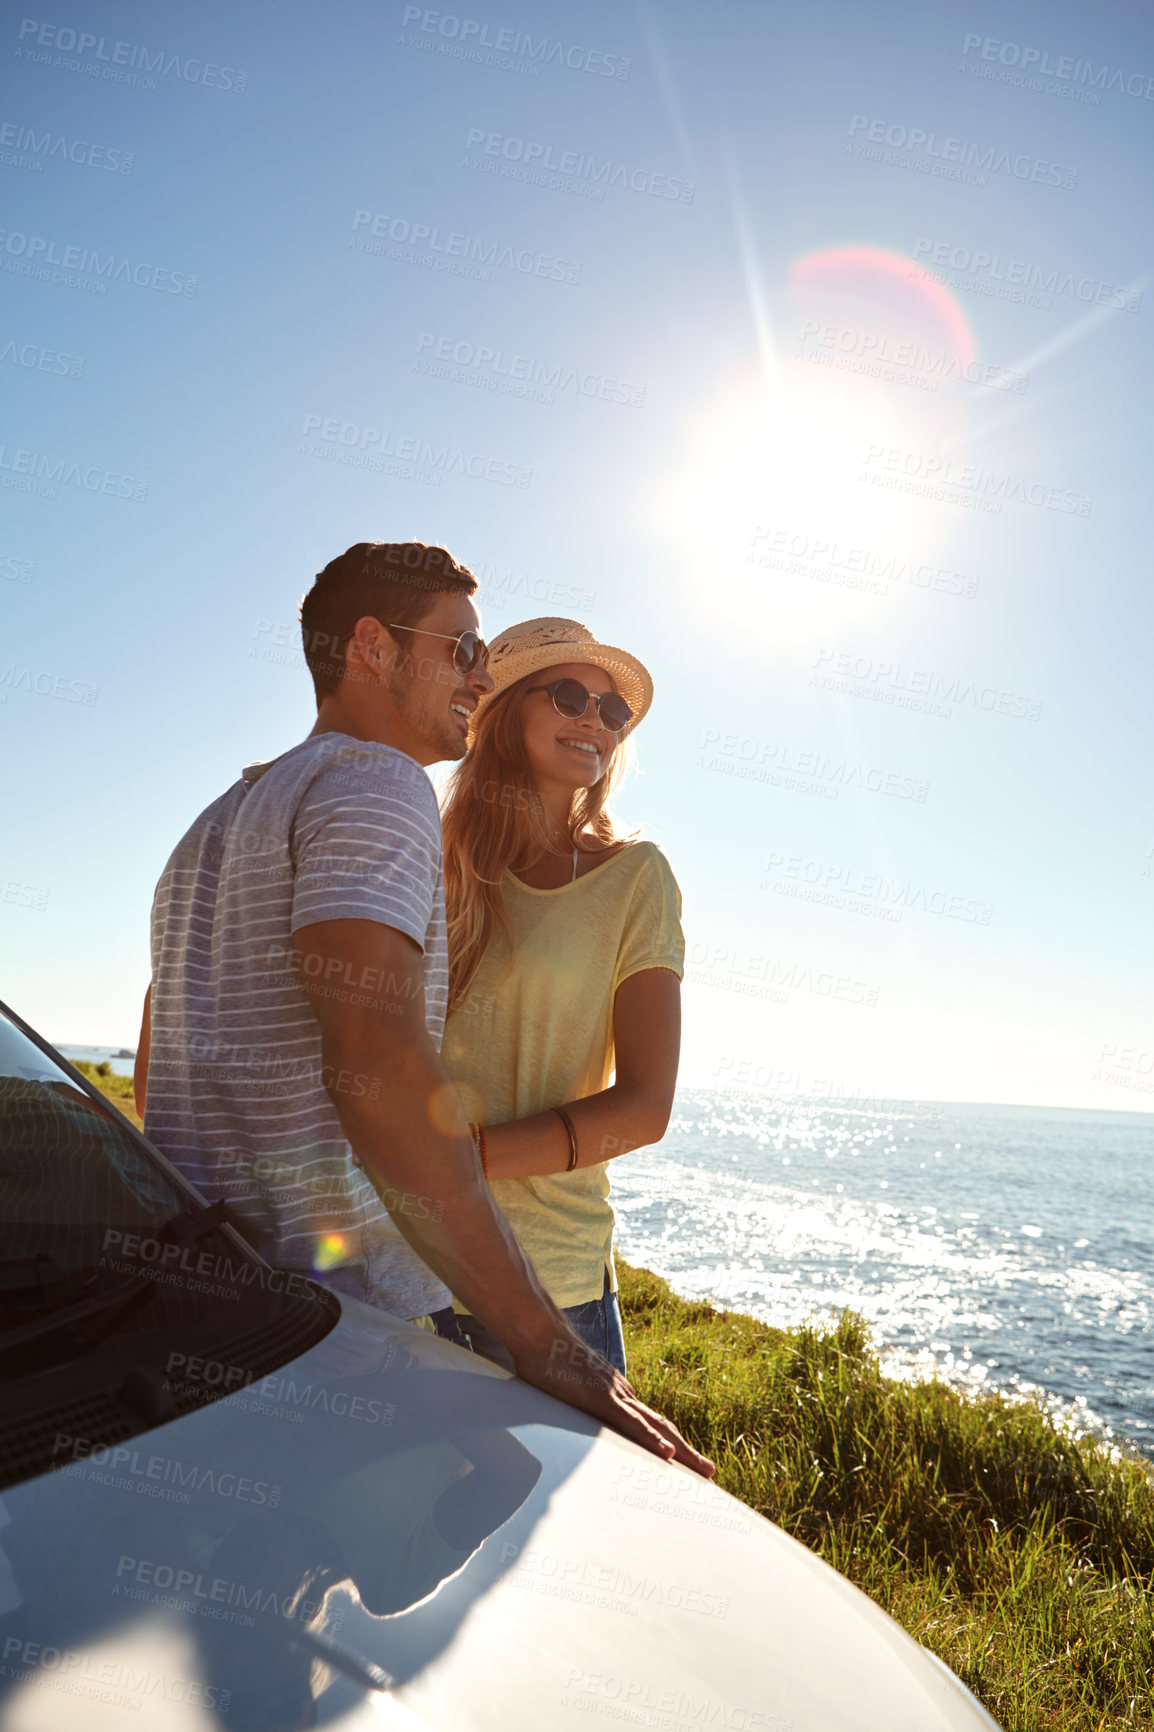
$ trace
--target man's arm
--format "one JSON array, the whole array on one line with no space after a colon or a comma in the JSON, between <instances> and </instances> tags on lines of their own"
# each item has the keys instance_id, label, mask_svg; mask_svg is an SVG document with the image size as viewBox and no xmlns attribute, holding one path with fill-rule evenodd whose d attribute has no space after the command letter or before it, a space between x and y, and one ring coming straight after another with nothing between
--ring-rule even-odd
<instances>
[{"instance_id":1,"label":"man's arm","mask_svg":"<svg viewBox=\"0 0 1154 1732\"><path fill-rule=\"evenodd\" d=\"M150 1017L151 983L145 993L141 1026L133 1074L134 1101L138 1116L143 1121L145 1109L150 1048Z\"/></svg>"},{"instance_id":2,"label":"man's arm","mask_svg":"<svg viewBox=\"0 0 1154 1732\"><path fill-rule=\"evenodd\" d=\"M300 976L321 1029L323 1080L358 1162L370 1176L402 1235L459 1299L507 1345L520 1377L612 1426L652 1452L710 1476L713 1466L681 1438L675 1427L640 1403L626 1380L577 1338L539 1283L485 1184L456 1093L425 1028L423 957L418 944L396 929L371 920L339 919L303 927L292 935Z\"/></svg>"},{"instance_id":3,"label":"man's arm","mask_svg":"<svg viewBox=\"0 0 1154 1732\"><path fill-rule=\"evenodd\" d=\"M656 968L636 972L619 986L612 1010L617 1075L611 1087L575 1102L563 1103L572 1120L578 1145L578 1168L596 1164L660 1140L666 1129L675 1091L680 1049L680 981L672 969ZM558 1115L551 1110L486 1129L486 1154L489 1179L536 1176L566 1171L570 1155L568 1133Z\"/></svg>"}]
</instances>

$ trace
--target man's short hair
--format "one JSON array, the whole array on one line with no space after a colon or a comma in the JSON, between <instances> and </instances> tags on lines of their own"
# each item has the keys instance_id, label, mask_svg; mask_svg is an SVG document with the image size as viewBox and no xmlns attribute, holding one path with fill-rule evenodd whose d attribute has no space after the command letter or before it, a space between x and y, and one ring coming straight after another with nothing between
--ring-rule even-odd
<instances>
[{"instance_id":1,"label":"man's short hair","mask_svg":"<svg viewBox=\"0 0 1154 1732\"><path fill-rule=\"evenodd\" d=\"M335 693L345 672L345 647L361 617L373 617L383 624L416 625L433 608L435 595L445 593L474 594L478 586L476 576L442 547L408 542L404 543L357 543L325 566L302 601L299 610L305 659L312 674L318 706L324 696Z\"/></svg>"}]
</instances>

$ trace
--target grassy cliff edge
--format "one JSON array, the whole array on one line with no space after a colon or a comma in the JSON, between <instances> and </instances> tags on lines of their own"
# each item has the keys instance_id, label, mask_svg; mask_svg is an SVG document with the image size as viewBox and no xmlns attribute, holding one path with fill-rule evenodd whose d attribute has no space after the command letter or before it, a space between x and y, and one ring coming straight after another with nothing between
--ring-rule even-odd
<instances>
[{"instance_id":1,"label":"grassy cliff edge","mask_svg":"<svg viewBox=\"0 0 1154 1732\"><path fill-rule=\"evenodd\" d=\"M98 1063L82 1060L69 1060L74 1068L98 1089L138 1128L143 1128L135 1109L132 1078L114 1073L108 1060Z\"/></svg>"},{"instance_id":2,"label":"grassy cliff edge","mask_svg":"<svg viewBox=\"0 0 1154 1732\"><path fill-rule=\"evenodd\" d=\"M719 1484L817 1551L949 1665L1010 1732L1096 1732L1107 1727L1153 1727L1154 1483L1144 1462L1065 1435L1035 1403L971 1396L939 1382L906 1384L883 1377L861 1320L846 1313L834 1328L775 1329L749 1317L682 1300L652 1272L618 1264L631 1379L642 1398L668 1416L717 1463Z\"/></svg>"}]
</instances>

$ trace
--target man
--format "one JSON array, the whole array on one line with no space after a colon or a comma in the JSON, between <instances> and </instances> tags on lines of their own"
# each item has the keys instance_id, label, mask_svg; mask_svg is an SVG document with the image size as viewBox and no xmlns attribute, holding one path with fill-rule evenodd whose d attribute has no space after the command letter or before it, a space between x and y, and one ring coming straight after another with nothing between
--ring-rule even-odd
<instances>
[{"instance_id":1,"label":"man","mask_svg":"<svg viewBox=\"0 0 1154 1732\"><path fill-rule=\"evenodd\" d=\"M653 1451L709 1475L713 1469L668 1422L641 1405L624 1378L577 1338L543 1290L492 1199L439 1051L448 986L439 814L426 766L464 756L469 718L480 696L492 689L473 601L477 580L443 549L422 544L361 544L326 565L300 607L304 650L317 693L318 719L308 739L270 764L255 765L197 819L164 868L152 910L152 966L137 1066L138 1098L148 1135L204 1194L224 1200L266 1258L403 1317L427 1322L456 1296L506 1344L521 1378L566 1400Z\"/></svg>"}]
</instances>

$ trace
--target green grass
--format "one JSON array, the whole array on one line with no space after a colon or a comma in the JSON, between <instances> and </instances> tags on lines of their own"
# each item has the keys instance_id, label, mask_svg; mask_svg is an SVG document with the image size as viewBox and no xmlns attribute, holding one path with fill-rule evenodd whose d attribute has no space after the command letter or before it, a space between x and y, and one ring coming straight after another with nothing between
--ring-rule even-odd
<instances>
[{"instance_id":1,"label":"green grass","mask_svg":"<svg viewBox=\"0 0 1154 1732\"><path fill-rule=\"evenodd\" d=\"M91 1082L138 1128L142 1128L142 1123L135 1110L132 1078L121 1076L113 1072L109 1060L96 1064L89 1061L69 1061L85 1078Z\"/></svg>"},{"instance_id":2,"label":"green grass","mask_svg":"<svg viewBox=\"0 0 1154 1732\"><path fill-rule=\"evenodd\" d=\"M1115 1459L1099 1444L1069 1439L1036 1404L968 1396L940 1382L906 1385L883 1377L861 1320L846 1313L835 1327L781 1331L744 1316L681 1300L653 1273L618 1264L631 1378L638 1392L717 1462L718 1483L820 1554L944 1660L1010 1732L1094 1732L1117 1727L1154 1728L1151 1693L1154 1676L1154 1480L1137 1458Z\"/></svg>"}]
</instances>

